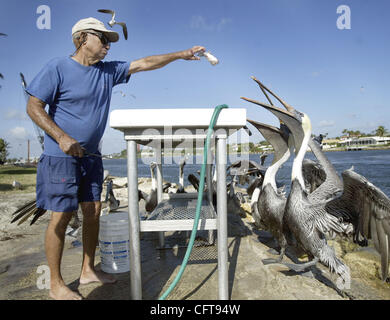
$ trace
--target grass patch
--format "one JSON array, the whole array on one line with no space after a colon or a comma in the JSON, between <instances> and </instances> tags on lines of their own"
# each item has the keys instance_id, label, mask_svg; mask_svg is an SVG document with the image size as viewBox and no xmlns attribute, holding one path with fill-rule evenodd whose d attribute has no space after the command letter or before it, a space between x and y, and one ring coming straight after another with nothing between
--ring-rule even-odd
<instances>
[{"instance_id":1,"label":"grass patch","mask_svg":"<svg viewBox=\"0 0 390 320\"><path fill-rule=\"evenodd\" d=\"M34 167L24 167L9 165L0 166L0 193L18 193L35 192L36 188L36 175L37 169ZM18 181L22 185L22 189L15 189L11 186L14 180Z\"/></svg>"}]
</instances>

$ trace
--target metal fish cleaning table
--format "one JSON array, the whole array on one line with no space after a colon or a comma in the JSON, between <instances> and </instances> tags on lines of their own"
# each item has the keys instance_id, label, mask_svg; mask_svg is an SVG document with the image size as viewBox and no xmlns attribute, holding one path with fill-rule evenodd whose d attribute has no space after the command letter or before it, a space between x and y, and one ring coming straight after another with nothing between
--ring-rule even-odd
<instances>
[{"instance_id":1,"label":"metal fish cleaning table","mask_svg":"<svg viewBox=\"0 0 390 320\"><path fill-rule=\"evenodd\" d=\"M163 194L162 151L177 148L203 148L208 128L214 109L124 109L112 111L110 115L110 127L122 131L127 144L128 205L129 215L130 257L130 283L132 299L142 299L140 232L159 232L160 245L164 243L164 231L175 231L192 230L195 216L197 193L177 194ZM219 299L228 299L228 258L227 235L227 206L226 175L227 153L226 141L229 135L242 128L246 123L246 109L229 108L222 110L214 128L214 132L209 150L208 161L206 169L206 182L208 186L212 186L211 179L212 155L212 146L215 150L217 182L217 209L212 206L212 188L208 188L208 193L204 194L198 230L217 230L218 264L218 283ZM158 204L147 220L140 221L138 194L137 144L152 147L156 155L157 171L157 196Z\"/></svg>"}]
</instances>

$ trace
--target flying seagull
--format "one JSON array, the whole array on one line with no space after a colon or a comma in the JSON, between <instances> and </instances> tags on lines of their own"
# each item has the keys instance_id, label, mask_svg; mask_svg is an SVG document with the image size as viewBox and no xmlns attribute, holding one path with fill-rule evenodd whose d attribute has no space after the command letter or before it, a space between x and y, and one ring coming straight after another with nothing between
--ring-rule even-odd
<instances>
[{"instance_id":1,"label":"flying seagull","mask_svg":"<svg viewBox=\"0 0 390 320\"><path fill-rule=\"evenodd\" d=\"M127 40L128 37L127 28L126 24L123 22L116 22L115 19L115 12L111 10L105 9L99 9L98 12L111 14L112 16L111 20L107 23L109 24L111 28L116 24L121 25L123 29L123 33L126 40Z\"/></svg>"},{"instance_id":2,"label":"flying seagull","mask_svg":"<svg viewBox=\"0 0 390 320\"><path fill-rule=\"evenodd\" d=\"M0 36L7 36L7 34L1 33L0 32Z\"/></svg>"}]
</instances>

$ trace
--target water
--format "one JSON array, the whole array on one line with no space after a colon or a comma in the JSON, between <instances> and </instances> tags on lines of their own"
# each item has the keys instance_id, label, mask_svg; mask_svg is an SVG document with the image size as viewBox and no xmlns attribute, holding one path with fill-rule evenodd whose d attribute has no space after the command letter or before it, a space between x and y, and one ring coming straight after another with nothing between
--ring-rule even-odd
<instances>
[{"instance_id":1,"label":"water","mask_svg":"<svg viewBox=\"0 0 390 320\"><path fill-rule=\"evenodd\" d=\"M335 167L339 175L343 171L354 166L354 171L366 177L372 183L383 191L386 195L390 197L390 150L362 150L360 151L352 151L326 152L325 154ZM110 175L123 177L127 176L127 159L111 159L109 160L103 160L104 168L110 171ZM170 159L164 159L163 166L163 174L164 180L176 183L179 183L179 167L180 157L174 157L171 164L165 164ZM201 169L202 156L196 156L188 159L184 169L184 183L186 187L189 183L187 179L188 174L193 173L197 176L196 172ZM277 174L277 180L283 184L290 185L291 172L293 156L279 170ZM149 163L154 160L151 158L138 159L138 177L150 177L150 170ZM259 155L251 154L248 159L259 162ZM270 165L272 161L273 155L271 154L266 158L265 165ZM306 154L305 158L315 160L314 155L310 152ZM238 159L228 154L228 164Z\"/></svg>"}]
</instances>

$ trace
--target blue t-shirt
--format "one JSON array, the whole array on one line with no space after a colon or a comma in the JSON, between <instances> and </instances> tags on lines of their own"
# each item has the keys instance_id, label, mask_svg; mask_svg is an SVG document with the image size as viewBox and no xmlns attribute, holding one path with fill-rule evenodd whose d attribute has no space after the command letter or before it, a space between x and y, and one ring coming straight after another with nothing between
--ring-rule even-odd
<instances>
[{"instance_id":1,"label":"blue t-shirt","mask_svg":"<svg viewBox=\"0 0 390 320\"><path fill-rule=\"evenodd\" d=\"M107 121L112 90L115 85L128 82L129 78L128 73L130 62L121 62L117 61L105 62L101 61L91 66L81 65L70 57L54 58L40 71L27 88L28 94L36 97L49 105L49 115L57 125L89 152L96 153L105 129ZM59 147L58 143L49 135L45 133L44 146L44 154L52 156L69 157Z\"/></svg>"}]
</instances>

